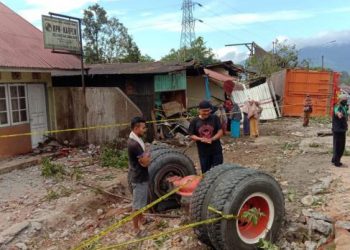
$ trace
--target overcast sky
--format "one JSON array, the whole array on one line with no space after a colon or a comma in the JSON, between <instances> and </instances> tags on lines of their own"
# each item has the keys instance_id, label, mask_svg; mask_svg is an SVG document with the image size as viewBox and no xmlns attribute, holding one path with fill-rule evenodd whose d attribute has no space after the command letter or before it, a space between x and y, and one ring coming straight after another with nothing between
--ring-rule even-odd
<instances>
[{"instance_id":1,"label":"overcast sky","mask_svg":"<svg viewBox=\"0 0 350 250\"><path fill-rule=\"evenodd\" d=\"M239 63L249 52L243 47L225 47L225 44L247 42L254 41L266 49L271 49L273 39L288 39L300 48L310 45L328 46L328 42L336 40L338 44L350 42L350 1L344 0L307 0L301 1L293 0L247 0L243 1L231 0L198 0L204 7L196 6L194 12L194 17L203 21L203 23L196 22L196 36L202 36L209 47L213 48L218 58L232 60ZM46 14L50 11L74 16L82 17L82 10L97 2L106 9L108 15L118 18L129 30L143 54L147 54L156 59L160 59L164 55L168 53L171 48L178 48L180 44L181 24L182 13L181 8L182 0L61 0L57 1L43 0L4 0L3 3L18 13L37 27L41 28L41 15Z\"/></svg>"}]
</instances>

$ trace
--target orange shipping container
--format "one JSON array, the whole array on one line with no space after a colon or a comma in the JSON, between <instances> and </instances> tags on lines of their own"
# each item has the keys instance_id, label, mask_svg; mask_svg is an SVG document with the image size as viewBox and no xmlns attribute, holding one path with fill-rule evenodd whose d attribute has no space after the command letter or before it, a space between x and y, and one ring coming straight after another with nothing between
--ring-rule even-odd
<instances>
[{"instance_id":1,"label":"orange shipping container","mask_svg":"<svg viewBox=\"0 0 350 250\"><path fill-rule=\"evenodd\" d=\"M325 116L330 114L333 106L338 86L339 73L326 71L313 71L301 69L288 69L285 76L282 110L283 116L303 116L303 107L305 98L307 94L310 94L313 102L313 111L312 116Z\"/></svg>"}]
</instances>

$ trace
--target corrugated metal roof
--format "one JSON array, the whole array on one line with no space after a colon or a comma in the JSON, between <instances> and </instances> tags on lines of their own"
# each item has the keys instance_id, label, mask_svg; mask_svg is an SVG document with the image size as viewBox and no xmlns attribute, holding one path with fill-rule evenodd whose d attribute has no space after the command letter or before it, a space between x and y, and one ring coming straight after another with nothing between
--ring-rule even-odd
<instances>
[{"instance_id":1,"label":"corrugated metal roof","mask_svg":"<svg viewBox=\"0 0 350 250\"><path fill-rule=\"evenodd\" d=\"M148 74L167 73L172 72L181 71L194 66L195 65L194 61L185 63L171 62L160 62L128 63L124 63L102 64L97 64L87 65L87 68L89 68L89 74L93 75L98 74Z\"/></svg>"},{"instance_id":2,"label":"corrugated metal roof","mask_svg":"<svg viewBox=\"0 0 350 250\"><path fill-rule=\"evenodd\" d=\"M230 80L228 81L235 81L235 78L231 77L233 76L225 75L224 74L208 69L204 69L205 75L206 73L209 77L222 82Z\"/></svg>"},{"instance_id":3,"label":"corrugated metal roof","mask_svg":"<svg viewBox=\"0 0 350 250\"><path fill-rule=\"evenodd\" d=\"M231 76L220 73L209 69L204 69L205 74L209 76L209 78L210 78L218 82L222 85L221 87L223 87L223 84L225 81L230 81L234 82L234 90L242 90L244 89L242 85L239 82L238 84L236 78Z\"/></svg>"},{"instance_id":4,"label":"corrugated metal roof","mask_svg":"<svg viewBox=\"0 0 350 250\"><path fill-rule=\"evenodd\" d=\"M28 22L16 13L0 2L0 67L7 68L47 69L80 69L80 59L73 55L51 53L50 49L44 49L43 35L41 31Z\"/></svg>"},{"instance_id":5,"label":"corrugated metal roof","mask_svg":"<svg viewBox=\"0 0 350 250\"><path fill-rule=\"evenodd\" d=\"M194 61L184 63L174 62L161 62L150 62L128 63L121 63L99 64L95 64L85 65L85 69L86 68L89 75L124 75L147 74L162 74L181 71L190 68L192 68L196 65ZM80 71L72 72L67 72L61 71L63 72L53 72L52 75L55 76L61 76L78 75L82 73Z\"/></svg>"}]
</instances>

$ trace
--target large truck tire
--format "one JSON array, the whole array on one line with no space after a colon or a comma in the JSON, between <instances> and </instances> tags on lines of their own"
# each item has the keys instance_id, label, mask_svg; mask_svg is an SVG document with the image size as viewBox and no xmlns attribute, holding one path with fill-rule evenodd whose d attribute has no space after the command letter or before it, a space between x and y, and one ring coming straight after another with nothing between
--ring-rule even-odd
<instances>
[{"instance_id":1,"label":"large truck tire","mask_svg":"<svg viewBox=\"0 0 350 250\"><path fill-rule=\"evenodd\" d=\"M210 198L209 204L224 214L231 214L240 216L246 211L255 207L265 214L260 217L256 226L249 222L240 219L234 220L223 220L208 226L209 240L216 250L244 250L257 249L257 244L261 238L271 241L275 240L282 224L284 216L284 197L281 188L274 178L267 174L250 169L243 168L238 170L228 172L222 176L222 181L217 185ZM209 211L207 218L211 218L219 216Z\"/></svg>"},{"instance_id":2,"label":"large truck tire","mask_svg":"<svg viewBox=\"0 0 350 250\"><path fill-rule=\"evenodd\" d=\"M148 168L149 178L149 192L148 201L149 203L153 201L171 191L171 187L168 182L166 178L173 176L178 176L182 177L190 175L196 175L196 170L193 161L186 155L174 149L170 148L165 148L163 149L159 149L155 151L151 151L151 162ZM152 207L151 211L162 211L166 210L180 207L180 201L181 197L176 194L170 197L153 208ZM132 188L130 175L128 173L128 183L130 192L132 193Z\"/></svg>"},{"instance_id":3,"label":"large truck tire","mask_svg":"<svg viewBox=\"0 0 350 250\"><path fill-rule=\"evenodd\" d=\"M148 169L149 174L149 178L150 196L152 201L164 195L169 192L171 188L167 180L168 177L174 176L178 176L182 177L190 175L196 175L196 170L193 161L189 157L182 153L177 151L171 150L166 150L162 151L156 151L160 153L153 159Z\"/></svg>"},{"instance_id":4,"label":"large truck tire","mask_svg":"<svg viewBox=\"0 0 350 250\"><path fill-rule=\"evenodd\" d=\"M151 153L159 150L170 149L177 150L175 149L174 149L166 145L151 145L150 148Z\"/></svg>"},{"instance_id":5,"label":"large truck tire","mask_svg":"<svg viewBox=\"0 0 350 250\"><path fill-rule=\"evenodd\" d=\"M151 151L150 149L151 157L151 163L160 155L165 153L166 152L178 152L177 150L169 147L163 146L151 146ZM127 175L128 183L128 188L131 194L132 194L133 191L132 190L131 177L129 173L129 171Z\"/></svg>"},{"instance_id":6,"label":"large truck tire","mask_svg":"<svg viewBox=\"0 0 350 250\"><path fill-rule=\"evenodd\" d=\"M193 193L191 198L190 209L190 214L192 221L198 221L205 220L207 216L208 208L208 203L211 195L217 184L217 182L221 182L221 176L227 172L236 169L241 169L242 167L232 164L223 164L216 166L211 169L205 173L204 177L199 184ZM195 227L194 231L200 241L210 246L211 246L210 240L208 234L207 225L201 225L203 226Z\"/></svg>"}]
</instances>

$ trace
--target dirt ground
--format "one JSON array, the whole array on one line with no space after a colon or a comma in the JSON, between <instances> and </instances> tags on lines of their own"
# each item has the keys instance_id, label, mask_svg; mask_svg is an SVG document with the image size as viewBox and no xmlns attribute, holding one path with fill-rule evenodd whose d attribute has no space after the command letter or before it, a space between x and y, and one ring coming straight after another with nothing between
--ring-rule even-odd
<instances>
[{"instance_id":1,"label":"dirt ground","mask_svg":"<svg viewBox=\"0 0 350 250\"><path fill-rule=\"evenodd\" d=\"M97 159L88 149L82 150L75 149L66 157L55 160L65 165L68 170L80 169L62 180L41 177L41 167L37 166L0 175L0 249L69 249L77 245L82 241L102 231L131 212L130 195L127 189L126 170L102 168ZM223 138L224 156L225 161L261 170L273 175L280 183L285 194L286 210L286 227L299 220L302 210L306 208L324 213L335 220L350 220L350 168L335 168L330 164L332 143L332 137L317 137L316 133L320 131L329 131L330 125L322 121L313 120L309 128L303 128L301 119L281 119L260 124L261 136L255 139L247 138L233 139L227 136ZM148 240L130 247L130 249L207 249L207 247L198 241L194 233L190 230L171 236L162 237L155 240ZM155 221L145 226L145 231L150 235L188 222L188 218L183 210L174 210L166 213L175 218L153 217ZM98 243L104 246L135 239L130 222L123 227L104 236ZM323 192L314 196L312 189L324 177L331 177L333 183ZM195 147L191 147L186 151L199 169L198 158ZM287 237L292 244L284 229L277 244L282 249L286 249L285 244ZM121 199L112 195L102 194L88 186L100 187L104 190L126 198ZM289 249L306 249L303 244L303 239L294 239L298 243ZM305 205L300 201L307 195L313 196L313 204ZM342 161L350 166L350 157L346 155Z\"/></svg>"}]
</instances>

